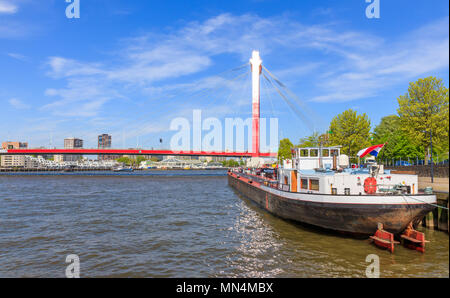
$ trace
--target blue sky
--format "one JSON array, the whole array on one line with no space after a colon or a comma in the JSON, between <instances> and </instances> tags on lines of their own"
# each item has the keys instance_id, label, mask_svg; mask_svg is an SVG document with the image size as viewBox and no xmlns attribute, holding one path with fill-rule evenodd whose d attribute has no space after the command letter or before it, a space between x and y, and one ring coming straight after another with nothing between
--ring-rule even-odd
<instances>
[{"instance_id":1,"label":"blue sky","mask_svg":"<svg viewBox=\"0 0 450 298\"><path fill-rule=\"evenodd\" d=\"M374 128L382 117L396 112L398 96L406 92L410 81L432 75L443 79L447 87L449 79L449 12L448 1L440 0L426 1L380 0L380 19L367 19L365 13L367 3L363 0L331 1L277 1L273 0L233 1L169 1L81 0L81 19L67 19L65 13L67 3L63 0L0 0L0 141L11 140L27 141L32 146L62 146L64 137L82 137L87 147L95 147L97 134L110 133L113 137L113 147L130 147L159 148L160 136L166 144L175 132L169 130L171 120L177 117L192 118L192 109L201 109L203 117L251 117L251 107L249 67L228 71L248 62L253 49L260 50L264 65L288 87L301 102L300 110L311 119L305 124L273 90L262 87L261 112L263 117L279 117L280 137L289 137L294 143L311 132L308 126L324 132L332 117L349 108L368 114Z\"/></svg>"}]
</instances>

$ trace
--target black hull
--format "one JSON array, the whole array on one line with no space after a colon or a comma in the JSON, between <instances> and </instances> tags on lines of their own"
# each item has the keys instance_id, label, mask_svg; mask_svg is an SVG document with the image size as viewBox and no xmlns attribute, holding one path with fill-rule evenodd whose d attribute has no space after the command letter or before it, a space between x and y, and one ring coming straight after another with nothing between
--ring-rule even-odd
<instances>
[{"instance_id":1,"label":"black hull","mask_svg":"<svg viewBox=\"0 0 450 298\"><path fill-rule=\"evenodd\" d=\"M264 209L273 214L284 219L291 220L326 229L357 235L373 235L377 229L377 224L382 222L385 230L395 234L399 234L403 232L410 222L416 223L420 221L424 216L435 208L428 204L382 204L378 205L368 204L350 204L328 203L321 203L291 199L281 196L273 194L262 189L256 184L249 183L234 176L229 174L228 179L228 184L240 193Z\"/></svg>"}]
</instances>

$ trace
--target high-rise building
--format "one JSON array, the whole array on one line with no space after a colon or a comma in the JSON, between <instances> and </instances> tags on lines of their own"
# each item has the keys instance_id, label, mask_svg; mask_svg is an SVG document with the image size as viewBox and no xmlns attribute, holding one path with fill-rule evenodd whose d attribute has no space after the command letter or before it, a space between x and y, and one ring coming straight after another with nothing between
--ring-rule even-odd
<instances>
[{"instance_id":1,"label":"high-rise building","mask_svg":"<svg viewBox=\"0 0 450 298\"><path fill-rule=\"evenodd\" d=\"M74 138L68 138L64 140L64 148L67 149L72 149L83 148L83 141L82 139Z\"/></svg>"},{"instance_id":2,"label":"high-rise building","mask_svg":"<svg viewBox=\"0 0 450 298\"><path fill-rule=\"evenodd\" d=\"M98 148L100 149L111 148L112 138L110 135L106 134L103 134L98 136Z\"/></svg>"},{"instance_id":3,"label":"high-rise building","mask_svg":"<svg viewBox=\"0 0 450 298\"><path fill-rule=\"evenodd\" d=\"M28 143L24 142L25 143L19 142L3 142L2 145L2 149L27 149L28 147Z\"/></svg>"},{"instance_id":4,"label":"high-rise building","mask_svg":"<svg viewBox=\"0 0 450 298\"><path fill-rule=\"evenodd\" d=\"M107 134L103 134L98 136L98 149L110 149L112 144L112 139L111 135ZM98 158L100 160L113 160L119 158L119 156L113 155L99 155Z\"/></svg>"},{"instance_id":5,"label":"high-rise building","mask_svg":"<svg viewBox=\"0 0 450 298\"><path fill-rule=\"evenodd\" d=\"M83 141L82 139L74 138L68 138L64 139L64 149L79 149L83 148ZM82 159L82 155L55 155L55 161L60 162L64 161L65 162L70 162L77 161L81 159Z\"/></svg>"},{"instance_id":6,"label":"high-rise building","mask_svg":"<svg viewBox=\"0 0 450 298\"><path fill-rule=\"evenodd\" d=\"M1 164L0 162L1 167L25 167L26 161L26 159L24 155L3 155L1 158ZM2 149L27 149L28 147L28 143L16 142L3 142L2 145Z\"/></svg>"}]
</instances>

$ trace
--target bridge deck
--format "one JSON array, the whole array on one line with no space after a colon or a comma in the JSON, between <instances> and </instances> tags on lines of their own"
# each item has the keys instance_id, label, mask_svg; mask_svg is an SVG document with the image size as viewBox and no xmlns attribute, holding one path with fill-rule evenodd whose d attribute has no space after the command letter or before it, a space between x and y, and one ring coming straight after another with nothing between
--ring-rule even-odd
<instances>
[{"instance_id":1,"label":"bridge deck","mask_svg":"<svg viewBox=\"0 0 450 298\"><path fill-rule=\"evenodd\" d=\"M75 155L162 155L185 156L212 156L235 157L253 157L257 156L262 157L276 157L277 153L259 153L257 154L249 152L217 152L195 151L184 151L162 150L127 149L9 149L7 150L0 150L0 155L47 155L51 154L62 155L68 154Z\"/></svg>"}]
</instances>

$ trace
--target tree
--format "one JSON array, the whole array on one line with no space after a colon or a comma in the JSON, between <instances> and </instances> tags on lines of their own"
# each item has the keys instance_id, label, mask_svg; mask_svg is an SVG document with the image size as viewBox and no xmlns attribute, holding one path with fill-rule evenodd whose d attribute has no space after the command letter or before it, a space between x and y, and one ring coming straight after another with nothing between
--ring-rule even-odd
<instances>
[{"instance_id":1,"label":"tree","mask_svg":"<svg viewBox=\"0 0 450 298\"><path fill-rule=\"evenodd\" d=\"M285 159L291 159L292 157L292 152L291 150L294 146L291 141L287 138L283 139L280 142L278 153L278 160L281 161Z\"/></svg>"},{"instance_id":2,"label":"tree","mask_svg":"<svg viewBox=\"0 0 450 298\"><path fill-rule=\"evenodd\" d=\"M241 164L235 160L231 159L227 160L222 162L222 163L224 167L237 167Z\"/></svg>"},{"instance_id":3,"label":"tree","mask_svg":"<svg viewBox=\"0 0 450 298\"><path fill-rule=\"evenodd\" d=\"M313 134L307 137L303 138L300 139L300 144L297 146L300 147L315 147L319 146L319 137L320 137L318 132L314 132Z\"/></svg>"},{"instance_id":4,"label":"tree","mask_svg":"<svg viewBox=\"0 0 450 298\"><path fill-rule=\"evenodd\" d=\"M131 165L132 163L131 159L128 157L121 157L115 160L118 162L121 163L128 165Z\"/></svg>"},{"instance_id":5,"label":"tree","mask_svg":"<svg viewBox=\"0 0 450 298\"><path fill-rule=\"evenodd\" d=\"M397 111L399 115L402 129L415 145L429 152L430 144L430 130L432 134L433 147L437 148L441 152L448 151L449 145L449 102L448 89L443 85L442 80L434 77L428 77L409 84L408 92L398 98L399 107ZM428 161L428 155L425 151L426 161Z\"/></svg>"},{"instance_id":6,"label":"tree","mask_svg":"<svg viewBox=\"0 0 450 298\"><path fill-rule=\"evenodd\" d=\"M148 160L143 156L137 156L136 159L136 165L140 165L142 161Z\"/></svg>"},{"instance_id":7,"label":"tree","mask_svg":"<svg viewBox=\"0 0 450 298\"><path fill-rule=\"evenodd\" d=\"M333 119L330 124L329 135L329 140L332 145L342 145L342 152L346 154L350 157L356 157L357 152L361 149L370 145L370 131L371 127L369 118L366 114L358 115L356 111L349 109L335 117Z\"/></svg>"},{"instance_id":8,"label":"tree","mask_svg":"<svg viewBox=\"0 0 450 298\"><path fill-rule=\"evenodd\" d=\"M319 132L314 132L313 134L307 137L303 138L300 139L300 144L296 147L316 147L323 146L325 147L330 145L329 139L329 135L328 133L322 134L317 133Z\"/></svg>"},{"instance_id":9,"label":"tree","mask_svg":"<svg viewBox=\"0 0 450 298\"><path fill-rule=\"evenodd\" d=\"M390 116L383 117L379 125L375 127L373 135L375 144L387 143L385 147L380 152L378 158L382 160L385 159L394 159L407 158L407 157L415 159L417 157L423 158L420 148L412 143L408 137L401 128L400 118L396 115L388 115Z\"/></svg>"}]
</instances>

